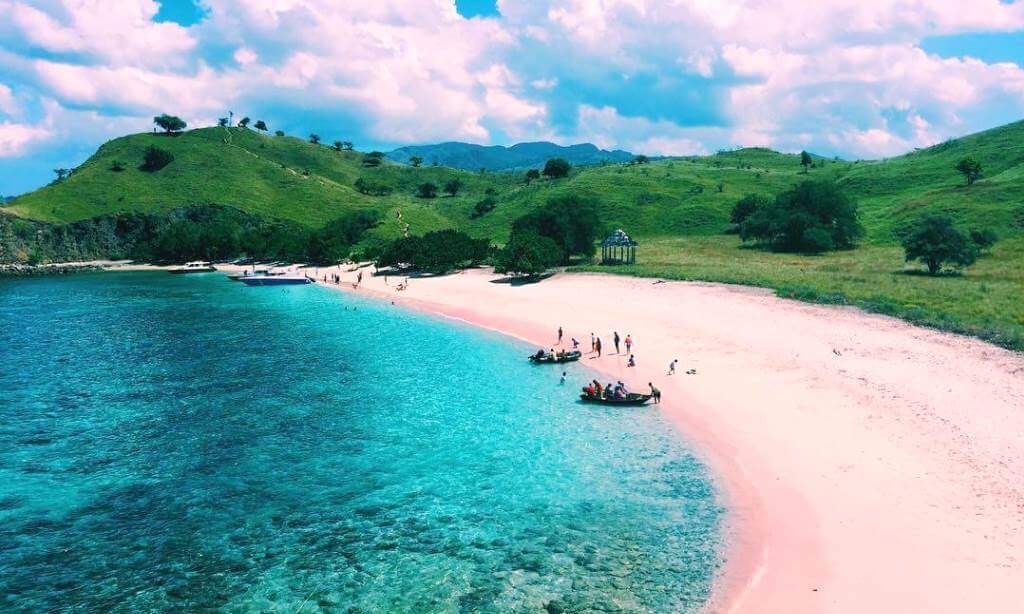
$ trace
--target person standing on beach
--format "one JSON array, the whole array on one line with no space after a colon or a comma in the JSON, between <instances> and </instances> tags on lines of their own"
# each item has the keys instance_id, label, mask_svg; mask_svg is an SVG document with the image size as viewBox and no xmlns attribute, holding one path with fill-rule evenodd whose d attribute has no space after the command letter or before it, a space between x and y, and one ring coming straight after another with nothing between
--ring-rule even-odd
<instances>
[{"instance_id":1,"label":"person standing on beach","mask_svg":"<svg viewBox=\"0 0 1024 614\"><path fill-rule=\"evenodd\" d=\"M613 341L615 348L615 353L619 355L620 349L620 336L616 330L613 335Z\"/></svg>"},{"instance_id":2,"label":"person standing on beach","mask_svg":"<svg viewBox=\"0 0 1024 614\"><path fill-rule=\"evenodd\" d=\"M363 272L360 270L357 276L357 285L360 285L362 281L363 277Z\"/></svg>"},{"instance_id":3,"label":"person standing on beach","mask_svg":"<svg viewBox=\"0 0 1024 614\"><path fill-rule=\"evenodd\" d=\"M676 366L679 359L675 359L670 363L668 371L668 375L674 375L676 370Z\"/></svg>"},{"instance_id":4,"label":"person standing on beach","mask_svg":"<svg viewBox=\"0 0 1024 614\"><path fill-rule=\"evenodd\" d=\"M562 343L563 335L563 328L560 326L558 329L558 343L560 344Z\"/></svg>"},{"instance_id":5,"label":"person standing on beach","mask_svg":"<svg viewBox=\"0 0 1024 614\"><path fill-rule=\"evenodd\" d=\"M632 345L633 343L631 337L629 333L628 332L625 338L625 345L627 354L632 352L631 351Z\"/></svg>"},{"instance_id":6,"label":"person standing on beach","mask_svg":"<svg viewBox=\"0 0 1024 614\"><path fill-rule=\"evenodd\" d=\"M596 351L596 340L595 336L593 332L590 333L591 339L591 351L592 353Z\"/></svg>"},{"instance_id":7,"label":"person standing on beach","mask_svg":"<svg viewBox=\"0 0 1024 614\"><path fill-rule=\"evenodd\" d=\"M656 404L660 403L661 397L661 391L652 384L654 383L649 382L650 392L652 398Z\"/></svg>"},{"instance_id":8,"label":"person standing on beach","mask_svg":"<svg viewBox=\"0 0 1024 614\"><path fill-rule=\"evenodd\" d=\"M596 354L597 352L597 357L600 358L601 357L602 345L600 337L596 338L595 346Z\"/></svg>"}]
</instances>

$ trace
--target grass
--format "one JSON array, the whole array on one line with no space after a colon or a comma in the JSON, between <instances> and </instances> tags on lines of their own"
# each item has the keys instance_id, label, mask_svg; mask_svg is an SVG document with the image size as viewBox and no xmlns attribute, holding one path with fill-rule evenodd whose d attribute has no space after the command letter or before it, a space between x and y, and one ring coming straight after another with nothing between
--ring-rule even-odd
<instances>
[{"instance_id":1,"label":"grass","mask_svg":"<svg viewBox=\"0 0 1024 614\"><path fill-rule=\"evenodd\" d=\"M361 152L340 152L293 137L274 137L243 129L203 128L174 137L155 134L130 135L106 143L68 179L15 199L3 212L41 221L66 222L119 211L164 211L192 204L223 204L271 218L287 219L316 228L352 209L368 208L380 211L385 222L372 233L381 239L400 236L406 223L414 235L451 227L503 244L513 220L557 195L573 194L594 199L608 228L622 227L642 242L639 265L615 270L627 274L764 286L800 300L854 305L943 329L975 335L1009 347L1022 348L1024 285L1020 268L1024 260L1024 121L889 159L874 161L818 160L806 174L796 156L753 147L708 156L662 160L643 165L615 164L574 169L568 179L527 181L523 173L474 173L442 167L415 168L386 162L378 168L363 167ZM732 205L746 193L772 196L806 179L831 179L857 200L866 233L863 245L854 250L815 257L777 254L741 248L736 237L724 235ZM992 228L1003 238L992 252L960 276L933 278L906 274L894 231L926 211L947 213L965 228ZM144 173L137 169L146 148L153 145L172 151L176 160L156 173ZM415 186L428 181L440 186L454 177L465 185L456 197L414 198ZM984 167L984 177L968 188L954 166L969 154ZM367 196L352 187L358 178L393 189L388 196ZM498 202L495 210L477 219L470 217L475 204L490 194ZM115 160L127 166L121 173L109 170Z\"/></svg>"},{"instance_id":2,"label":"grass","mask_svg":"<svg viewBox=\"0 0 1024 614\"><path fill-rule=\"evenodd\" d=\"M891 246L864 246L854 250L811 256L775 253L743 247L737 238L730 236L712 237L665 237L644 241L638 250L638 264L629 266L605 267L596 265L582 266L575 269L669 279L717 282L772 288L779 296L818 303L852 305L869 311L891 315L930 327L979 337L1011 349L1024 350L1024 272L1020 265L1024 260L1024 236L998 242L992 253L959 275L934 277L916 274L921 268L903 262L902 249Z\"/></svg>"}]
</instances>

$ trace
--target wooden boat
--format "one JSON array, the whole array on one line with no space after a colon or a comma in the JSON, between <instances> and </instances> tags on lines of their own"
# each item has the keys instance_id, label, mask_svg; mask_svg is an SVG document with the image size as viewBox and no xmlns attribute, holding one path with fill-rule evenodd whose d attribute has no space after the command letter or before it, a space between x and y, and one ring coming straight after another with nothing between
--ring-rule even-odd
<instances>
[{"instance_id":1,"label":"wooden boat","mask_svg":"<svg viewBox=\"0 0 1024 614\"><path fill-rule=\"evenodd\" d=\"M625 398L615 399L617 398L603 398L589 395L585 393L581 393L580 398L583 402L606 405L627 406L636 406L643 405L649 401L653 396L649 394L631 393L627 394Z\"/></svg>"},{"instance_id":2,"label":"wooden boat","mask_svg":"<svg viewBox=\"0 0 1024 614\"><path fill-rule=\"evenodd\" d=\"M543 356L539 356L536 354L531 355L527 358L534 364L559 364L577 361L582 357L582 353L578 351L572 351L560 355L556 354L544 354Z\"/></svg>"}]
</instances>

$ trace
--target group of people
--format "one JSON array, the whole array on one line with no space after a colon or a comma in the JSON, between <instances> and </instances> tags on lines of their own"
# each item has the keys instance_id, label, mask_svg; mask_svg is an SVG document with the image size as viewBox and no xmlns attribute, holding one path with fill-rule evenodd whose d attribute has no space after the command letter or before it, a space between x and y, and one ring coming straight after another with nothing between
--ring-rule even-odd
<instances>
[{"instance_id":1,"label":"group of people","mask_svg":"<svg viewBox=\"0 0 1024 614\"><path fill-rule=\"evenodd\" d=\"M552 359L562 360L570 354L565 349L556 351L554 348L551 348L547 351L540 349L532 356L535 360Z\"/></svg>"},{"instance_id":2,"label":"group of people","mask_svg":"<svg viewBox=\"0 0 1024 614\"><path fill-rule=\"evenodd\" d=\"M599 381L595 379L581 390L590 398L611 400L616 399L625 399L630 394L623 381L618 381L614 387L609 383L603 387Z\"/></svg>"}]
</instances>

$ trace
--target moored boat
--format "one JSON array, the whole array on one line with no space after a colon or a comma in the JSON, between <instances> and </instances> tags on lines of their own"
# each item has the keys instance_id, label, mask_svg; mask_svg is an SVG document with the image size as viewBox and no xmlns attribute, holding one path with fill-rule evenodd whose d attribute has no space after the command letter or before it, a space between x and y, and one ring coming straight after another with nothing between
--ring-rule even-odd
<instances>
[{"instance_id":1,"label":"moored boat","mask_svg":"<svg viewBox=\"0 0 1024 614\"><path fill-rule=\"evenodd\" d=\"M302 285L314 283L306 276L295 274L268 274L266 275L253 275L241 277L239 280L248 286L269 286L292 285Z\"/></svg>"},{"instance_id":2,"label":"moored boat","mask_svg":"<svg viewBox=\"0 0 1024 614\"><path fill-rule=\"evenodd\" d=\"M207 262L201 261L193 261L181 266L168 269L168 272L175 274L201 273L210 272L215 272L216 268Z\"/></svg>"},{"instance_id":3,"label":"moored boat","mask_svg":"<svg viewBox=\"0 0 1024 614\"><path fill-rule=\"evenodd\" d=\"M584 402L596 404L626 406L636 406L643 405L652 399L652 395L648 394L630 393L621 398L608 398L582 393L579 398Z\"/></svg>"},{"instance_id":4,"label":"moored boat","mask_svg":"<svg viewBox=\"0 0 1024 614\"><path fill-rule=\"evenodd\" d=\"M578 351L573 351L569 352L560 352L555 354L539 352L528 357L529 361L535 364L559 364L577 361L582 357L582 353Z\"/></svg>"}]
</instances>

